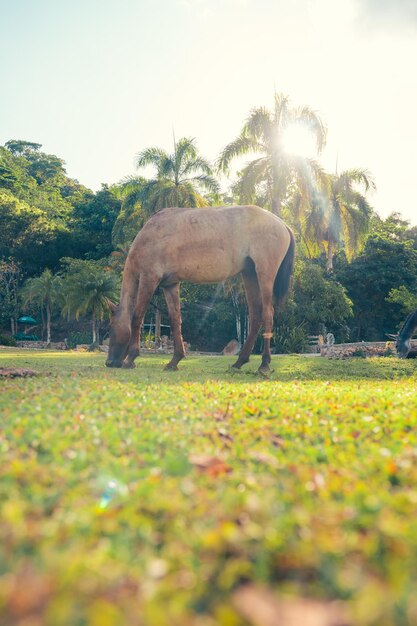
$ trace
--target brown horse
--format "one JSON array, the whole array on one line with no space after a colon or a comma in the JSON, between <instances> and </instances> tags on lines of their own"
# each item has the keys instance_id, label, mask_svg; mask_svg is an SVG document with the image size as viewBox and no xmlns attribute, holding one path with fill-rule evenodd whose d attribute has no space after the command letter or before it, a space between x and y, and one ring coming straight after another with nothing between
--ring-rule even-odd
<instances>
[{"instance_id":1,"label":"brown horse","mask_svg":"<svg viewBox=\"0 0 417 626\"><path fill-rule=\"evenodd\" d=\"M268 376L270 360L270 342L273 326L273 304L280 305L287 294L294 261L295 247L293 234L280 218L256 206L234 206L202 208L167 208L153 215L134 239L125 264L119 305L109 304L112 311L109 352L106 363L108 367L134 367L134 360L139 354L140 332L146 310L157 287L162 286L169 313L174 342L174 356L165 369L176 370L178 363L185 355L181 331L179 284L183 280L201 284L221 282L240 273L243 278L248 306L250 323L249 334L234 366L239 368L248 361L260 328L264 327L264 348L259 372Z\"/></svg>"}]
</instances>

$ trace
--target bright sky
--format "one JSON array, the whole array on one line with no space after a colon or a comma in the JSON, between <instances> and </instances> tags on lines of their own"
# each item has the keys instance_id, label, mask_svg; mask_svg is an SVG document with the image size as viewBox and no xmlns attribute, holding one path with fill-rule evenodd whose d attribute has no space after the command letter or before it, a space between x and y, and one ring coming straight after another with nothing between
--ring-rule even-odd
<instances>
[{"instance_id":1,"label":"bright sky","mask_svg":"<svg viewBox=\"0 0 417 626\"><path fill-rule=\"evenodd\" d=\"M379 189L369 200L383 217L397 210L417 225L416 163L417 129L417 0L0 0L0 144L15 138L41 143L44 150L66 160L68 174L94 190L134 172L134 155L147 146L159 146L172 151L172 135L195 137L202 155L214 160L222 148L237 135L252 106L272 106L274 91L288 93L294 104L306 104L319 111L328 126L328 145L322 161L329 172L354 167L365 167L372 171Z\"/></svg>"}]
</instances>

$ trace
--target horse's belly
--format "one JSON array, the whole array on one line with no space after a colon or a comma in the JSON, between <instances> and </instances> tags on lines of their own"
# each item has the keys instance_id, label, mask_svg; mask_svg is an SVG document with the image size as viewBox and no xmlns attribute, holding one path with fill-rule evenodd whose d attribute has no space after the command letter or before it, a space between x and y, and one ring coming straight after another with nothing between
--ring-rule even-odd
<instances>
[{"instance_id":1,"label":"horse's belly","mask_svg":"<svg viewBox=\"0 0 417 626\"><path fill-rule=\"evenodd\" d=\"M189 247L186 254L180 255L181 263L172 265L177 265L175 273L179 281L186 281L198 283L211 283L224 281L228 278L237 274L243 269L243 260L229 249L224 249L215 245L208 250L196 247L193 254L191 254Z\"/></svg>"}]
</instances>

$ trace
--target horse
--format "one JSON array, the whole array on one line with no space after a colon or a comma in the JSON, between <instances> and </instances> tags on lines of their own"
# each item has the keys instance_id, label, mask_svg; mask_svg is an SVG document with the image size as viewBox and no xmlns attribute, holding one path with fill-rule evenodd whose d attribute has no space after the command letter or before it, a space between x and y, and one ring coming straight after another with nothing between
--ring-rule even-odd
<instances>
[{"instance_id":1,"label":"horse","mask_svg":"<svg viewBox=\"0 0 417 626\"><path fill-rule=\"evenodd\" d=\"M139 232L132 244L125 263L119 305L107 301L111 310L109 350L105 366L132 368L139 353L140 332L146 310L157 287L162 288L168 308L174 343L174 352L171 361L165 366L165 370L177 370L178 362L185 357L181 328L181 318L179 288L181 280L196 283L220 283L241 273L243 280L249 314L249 333L233 367L239 369L248 361L260 329L264 327L264 345L259 373L269 377L271 359L270 344L273 328L274 305L282 306L290 285L295 253L295 241L291 230L280 218L256 205L197 208L165 208L154 214Z\"/></svg>"},{"instance_id":2,"label":"horse","mask_svg":"<svg viewBox=\"0 0 417 626\"><path fill-rule=\"evenodd\" d=\"M417 355L414 349L412 351L411 338L417 327L417 310L408 315L398 334L387 334L388 338L395 340L395 346L398 358L416 358Z\"/></svg>"}]
</instances>

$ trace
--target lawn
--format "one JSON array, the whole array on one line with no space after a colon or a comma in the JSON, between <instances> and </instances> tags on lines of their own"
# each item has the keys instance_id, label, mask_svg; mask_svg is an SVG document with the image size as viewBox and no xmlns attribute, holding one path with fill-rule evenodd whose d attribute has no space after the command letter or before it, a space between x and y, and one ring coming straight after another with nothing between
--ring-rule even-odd
<instances>
[{"instance_id":1,"label":"lawn","mask_svg":"<svg viewBox=\"0 0 417 626\"><path fill-rule=\"evenodd\" d=\"M260 359L256 356L240 373L228 370L232 357L192 357L181 363L179 372L162 372L167 357L150 356L139 359L137 370L111 370L104 368L104 355L1 350L0 365L36 369L38 377L0 380L0 624L13 626L269 626L266 613L273 606L302 606L301 599L314 598L325 613L320 626L328 624L326 611L335 599L348 624L382 626L417 624L417 361L402 361L392 358L340 361L292 356L272 358L274 371L269 382L254 375Z\"/></svg>"}]
</instances>

